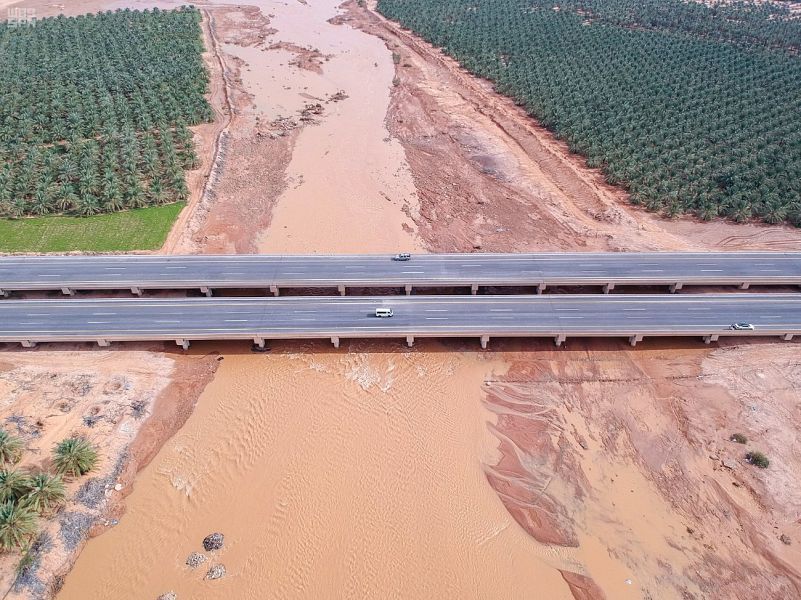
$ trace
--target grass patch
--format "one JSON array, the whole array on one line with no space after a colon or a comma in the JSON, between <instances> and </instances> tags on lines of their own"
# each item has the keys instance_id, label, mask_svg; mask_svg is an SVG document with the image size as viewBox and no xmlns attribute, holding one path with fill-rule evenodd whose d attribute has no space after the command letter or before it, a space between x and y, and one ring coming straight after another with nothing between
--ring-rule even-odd
<instances>
[{"instance_id":1,"label":"grass patch","mask_svg":"<svg viewBox=\"0 0 801 600\"><path fill-rule=\"evenodd\" d=\"M50 216L14 220L0 219L0 252L34 252L38 253L78 251L97 252L109 252L139 250L155 250L162 246L173 224L185 203L178 203L87 217Z\"/></svg>"}]
</instances>

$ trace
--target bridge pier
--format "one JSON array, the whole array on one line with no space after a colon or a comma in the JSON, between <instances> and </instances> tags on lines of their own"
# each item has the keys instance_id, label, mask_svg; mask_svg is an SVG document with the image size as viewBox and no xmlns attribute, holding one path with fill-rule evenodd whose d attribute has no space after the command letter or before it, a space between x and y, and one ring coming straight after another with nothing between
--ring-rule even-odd
<instances>
[{"instance_id":1,"label":"bridge pier","mask_svg":"<svg viewBox=\"0 0 801 600\"><path fill-rule=\"evenodd\" d=\"M555 344L558 348L559 347L566 341L566 335L562 334L559 334L559 335L555 337Z\"/></svg>"},{"instance_id":2,"label":"bridge pier","mask_svg":"<svg viewBox=\"0 0 801 600\"><path fill-rule=\"evenodd\" d=\"M603 293L605 294L609 294L615 288L615 284L613 283L608 283L603 286Z\"/></svg>"},{"instance_id":3,"label":"bridge pier","mask_svg":"<svg viewBox=\"0 0 801 600\"><path fill-rule=\"evenodd\" d=\"M683 283L679 282L673 284L671 284L669 288L670 293L675 293L683 288Z\"/></svg>"},{"instance_id":4,"label":"bridge pier","mask_svg":"<svg viewBox=\"0 0 801 600\"><path fill-rule=\"evenodd\" d=\"M486 349L489 341L490 337L489 335L482 335L480 338L480 344L482 349Z\"/></svg>"},{"instance_id":5,"label":"bridge pier","mask_svg":"<svg viewBox=\"0 0 801 600\"><path fill-rule=\"evenodd\" d=\"M539 283L536 288L536 291L538 295L544 293L546 289L546 284L544 283Z\"/></svg>"},{"instance_id":6,"label":"bridge pier","mask_svg":"<svg viewBox=\"0 0 801 600\"><path fill-rule=\"evenodd\" d=\"M406 337L406 342L408 347L412 347L414 344L414 336L408 335Z\"/></svg>"},{"instance_id":7,"label":"bridge pier","mask_svg":"<svg viewBox=\"0 0 801 600\"><path fill-rule=\"evenodd\" d=\"M108 347L110 346L110 342L108 340L102 339L101 339L96 340L96 341L99 347Z\"/></svg>"},{"instance_id":8,"label":"bridge pier","mask_svg":"<svg viewBox=\"0 0 801 600\"><path fill-rule=\"evenodd\" d=\"M279 295L279 289L277 285L270 285L269 287L269 291L276 297L280 296Z\"/></svg>"},{"instance_id":9,"label":"bridge pier","mask_svg":"<svg viewBox=\"0 0 801 600\"><path fill-rule=\"evenodd\" d=\"M338 289L340 296L345 296L346 294L346 286L344 285L340 285L339 284Z\"/></svg>"},{"instance_id":10,"label":"bridge pier","mask_svg":"<svg viewBox=\"0 0 801 600\"><path fill-rule=\"evenodd\" d=\"M704 336L703 340L705 344L709 344L712 342L717 342L719 338L719 334L711 334L713 335Z\"/></svg>"},{"instance_id":11,"label":"bridge pier","mask_svg":"<svg viewBox=\"0 0 801 600\"><path fill-rule=\"evenodd\" d=\"M331 339L332 345L333 343L334 348L339 348L340 346L340 341L339 337L332 336Z\"/></svg>"},{"instance_id":12,"label":"bridge pier","mask_svg":"<svg viewBox=\"0 0 801 600\"><path fill-rule=\"evenodd\" d=\"M36 347L37 343L37 342L29 340L23 340L22 339L21 344L23 348L32 348Z\"/></svg>"},{"instance_id":13,"label":"bridge pier","mask_svg":"<svg viewBox=\"0 0 801 600\"><path fill-rule=\"evenodd\" d=\"M410 284L406 284L404 288L407 296L412 294L412 290L413 286Z\"/></svg>"},{"instance_id":14,"label":"bridge pier","mask_svg":"<svg viewBox=\"0 0 801 600\"><path fill-rule=\"evenodd\" d=\"M212 297L213 293L212 289L208 287L200 287L200 292L204 294L208 297Z\"/></svg>"},{"instance_id":15,"label":"bridge pier","mask_svg":"<svg viewBox=\"0 0 801 600\"><path fill-rule=\"evenodd\" d=\"M68 287L62 287L61 290L63 295L66 295L71 296L75 294L74 290Z\"/></svg>"},{"instance_id":16,"label":"bridge pier","mask_svg":"<svg viewBox=\"0 0 801 600\"><path fill-rule=\"evenodd\" d=\"M478 284L472 284L471 287L471 293L472 295L476 295L478 292L478 288L479 288Z\"/></svg>"},{"instance_id":17,"label":"bridge pier","mask_svg":"<svg viewBox=\"0 0 801 600\"><path fill-rule=\"evenodd\" d=\"M643 335L634 335L629 337L629 342L632 347L636 346L637 343L643 340Z\"/></svg>"},{"instance_id":18,"label":"bridge pier","mask_svg":"<svg viewBox=\"0 0 801 600\"><path fill-rule=\"evenodd\" d=\"M2 289L0 289L0 297L6 297L10 294L8 292Z\"/></svg>"},{"instance_id":19,"label":"bridge pier","mask_svg":"<svg viewBox=\"0 0 801 600\"><path fill-rule=\"evenodd\" d=\"M741 290L748 290L751 284L744 282L737 287Z\"/></svg>"},{"instance_id":20,"label":"bridge pier","mask_svg":"<svg viewBox=\"0 0 801 600\"><path fill-rule=\"evenodd\" d=\"M265 349L265 339L262 337L254 337L254 346L256 346L261 349Z\"/></svg>"},{"instance_id":21,"label":"bridge pier","mask_svg":"<svg viewBox=\"0 0 801 600\"><path fill-rule=\"evenodd\" d=\"M785 341L790 341L793 339L794 335L795 334L784 334L781 338Z\"/></svg>"},{"instance_id":22,"label":"bridge pier","mask_svg":"<svg viewBox=\"0 0 801 600\"><path fill-rule=\"evenodd\" d=\"M190 344L189 340L185 339L176 339L176 344L182 348L184 350L188 350L190 346Z\"/></svg>"},{"instance_id":23,"label":"bridge pier","mask_svg":"<svg viewBox=\"0 0 801 600\"><path fill-rule=\"evenodd\" d=\"M139 287L131 287L131 293L134 295L138 296L142 296L143 292Z\"/></svg>"}]
</instances>

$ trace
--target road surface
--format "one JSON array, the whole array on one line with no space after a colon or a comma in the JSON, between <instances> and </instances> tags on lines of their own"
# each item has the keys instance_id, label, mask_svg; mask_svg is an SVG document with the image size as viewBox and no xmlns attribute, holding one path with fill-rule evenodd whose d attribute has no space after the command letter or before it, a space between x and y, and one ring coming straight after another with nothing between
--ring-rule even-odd
<instances>
[{"instance_id":1,"label":"road surface","mask_svg":"<svg viewBox=\"0 0 801 600\"><path fill-rule=\"evenodd\" d=\"M112 290L129 289L136 293L151 289L200 289L209 294L216 288L262 288L278 295L280 288L338 288L343 296L347 287L368 288L399 287L410 293L414 287L471 287L475 293L480 286L536 287L541 292L548 286L600 285L608 292L617 285L665 285L675 291L685 285L735 285L745 288L751 285L801 285L801 253L732 252L728 253L552 253L530 254L416 254L408 262L395 262L388 255L298 256L250 255L209 256L12 256L0 257L0 294L13 291L60 290L67 294L80 290Z\"/></svg>"},{"instance_id":2,"label":"road surface","mask_svg":"<svg viewBox=\"0 0 801 600\"><path fill-rule=\"evenodd\" d=\"M96 341L102 345L115 341L138 340L173 340L186 347L190 340L251 339L262 346L265 339L330 338L337 346L340 338L406 338L410 345L416 337L478 337L484 347L489 337L553 337L559 345L566 337L628 337L633 345L644 336L702 336L709 342L726 335L801 336L801 294L731 294L699 295L593 295L334 297L236 298L6 300L0 303L0 342L17 342L28 346L47 341ZM755 331L732 331L731 323L748 322L755 326ZM393 308L393 318L379 318L374 315L377 307Z\"/></svg>"}]
</instances>

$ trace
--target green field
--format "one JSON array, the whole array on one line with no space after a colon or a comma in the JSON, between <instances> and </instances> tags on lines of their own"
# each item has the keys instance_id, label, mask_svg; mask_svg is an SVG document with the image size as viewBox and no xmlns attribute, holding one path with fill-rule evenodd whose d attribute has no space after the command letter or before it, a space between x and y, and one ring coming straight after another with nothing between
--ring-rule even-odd
<instances>
[{"instance_id":1,"label":"green field","mask_svg":"<svg viewBox=\"0 0 801 600\"><path fill-rule=\"evenodd\" d=\"M723 217L739 221L787 222L801 227L801 18L782 3L735 2L728 4L670 0L378 0L379 11L444 50L473 73L493 81L497 90L513 99L569 145L570 150L586 157L589 166L601 169L609 182L629 190L632 202L670 217L688 212L704 220Z\"/></svg>"},{"instance_id":2,"label":"green field","mask_svg":"<svg viewBox=\"0 0 801 600\"><path fill-rule=\"evenodd\" d=\"M0 252L60 252L75 251L98 252L113 252L137 250L154 250L161 247L178 215L185 205L183 202L161 206L87 217L48 216L13 220L0 219Z\"/></svg>"}]
</instances>

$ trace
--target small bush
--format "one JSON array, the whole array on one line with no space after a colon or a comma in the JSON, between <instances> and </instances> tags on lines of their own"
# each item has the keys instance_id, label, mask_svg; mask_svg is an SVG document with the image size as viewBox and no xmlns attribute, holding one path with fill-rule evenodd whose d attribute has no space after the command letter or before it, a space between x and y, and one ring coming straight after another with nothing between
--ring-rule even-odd
<instances>
[{"instance_id":1,"label":"small bush","mask_svg":"<svg viewBox=\"0 0 801 600\"><path fill-rule=\"evenodd\" d=\"M7 551L12 549L24 547L37 530L37 516L34 510L24 504L18 504L10 501L0 504L0 550Z\"/></svg>"},{"instance_id":2,"label":"small bush","mask_svg":"<svg viewBox=\"0 0 801 600\"><path fill-rule=\"evenodd\" d=\"M4 430L0 430L0 466L15 464L20 460L23 448L23 444L20 439Z\"/></svg>"},{"instance_id":3,"label":"small bush","mask_svg":"<svg viewBox=\"0 0 801 600\"><path fill-rule=\"evenodd\" d=\"M15 502L25 495L30 489L31 480L27 475L19 471L2 469L0 472L0 502Z\"/></svg>"},{"instance_id":4,"label":"small bush","mask_svg":"<svg viewBox=\"0 0 801 600\"><path fill-rule=\"evenodd\" d=\"M735 433L730 436L730 441L735 442L741 444L746 444L748 440L746 436L742 434L738 433Z\"/></svg>"},{"instance_id":5,"label":"small bush","mask_svg":"<svg viewBox=\"0 0 801 600\"><path fill-rule=\"evenodd\" d=\"M37 473L30 478L30 485L28 493L24 496L23 500L27 505L40 514L52 513L65 503L66 497L65 489L61 475L52 475L48 473Z\"/></svg>"},{"instance_id":6,"label":"small bush","mask_svg":"<svg viewBox=\"0 0 801 600\"><path fill-rule=\"evenodd\" d=\"M88 441L82 438L74 437L65 439L58 444L54 450L53 465L57 472L68 477L80 476L90 471L96 466L98 459L97 451Z\"/></svg>"},{"instance_id":7,"label":"small bush","mask_svg":"<svg viewBox=\"0 0 801 600\"><path fill-rule=\"evenodd\" d=\"M768 467L770 463L769 459L761 452L757 451L751 451L746 454L746 460L750 463L758 467L763 469Z\"/></svg>"}]
</instances>

